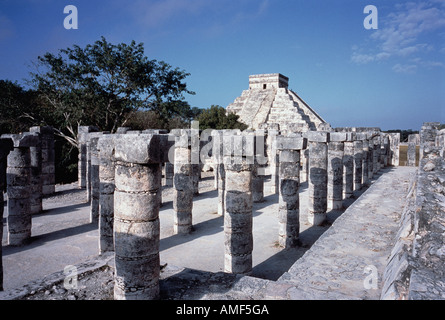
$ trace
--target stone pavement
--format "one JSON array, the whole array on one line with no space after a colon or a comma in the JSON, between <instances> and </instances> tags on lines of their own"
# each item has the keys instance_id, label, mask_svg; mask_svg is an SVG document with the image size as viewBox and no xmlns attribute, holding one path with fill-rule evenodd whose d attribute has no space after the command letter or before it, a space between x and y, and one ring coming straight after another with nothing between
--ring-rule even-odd
<instances>
[{"instance_id":1,"label":"stone pavement","mask_svg":"<svg viewBox=\"0 0 445 320\"><path fill-rule=\"evenodd\" d=\"M172 206L168 190L163 194L164 204L161 210L161 264L168 263L161 274L161 298L166 299L379 299L382 273L393 245L399 218L403 208L410 178L416 168L402 167L381 169L372 185L344 212L328 212L328 222L325 226L309 227L307 221L304 183L302 187L300 247L296 249L282 250L276 246L278 239L278 227L276 217L277 195L266 194L266 202L254 205L254 235L253 270L251 276L230 275L222 272L224 251L222 218L214 214L217 210L216 193L211 187L213 180L203 180L204 188L194 203L194 231L186 236L172 235ZM58 272L70 264L77 265L88 260L97 261L98 245L97 228L88 222L88 204L82 203L84 194L81 190L59 190L59 194L44 200L44 213L33 217L33 239L27 246L16 248L5 246L3 250L5 292ZM372 288L377 280L377 289Z\"/></svg>"}]
</instances>

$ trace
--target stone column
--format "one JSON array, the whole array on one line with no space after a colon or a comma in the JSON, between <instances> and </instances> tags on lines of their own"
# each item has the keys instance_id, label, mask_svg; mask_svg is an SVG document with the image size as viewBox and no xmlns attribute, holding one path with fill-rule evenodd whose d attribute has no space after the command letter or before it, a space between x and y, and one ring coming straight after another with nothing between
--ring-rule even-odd
<instances>
[{"instance_id":1,"label":"stone column","mask_svg":"<svg viewBox=\"0 0 445 320\"><path fill-rule=\"evenodd\" d=\"M435 147L436 142L435 142L438 131L438 127L440 126L440 122L425 122L422 126L419 134L420 144L420 160L423 158L424 154L429 153L431 148Z\"/></svg>"},{"instance_id":2,"label":"stone column","mask_svg":"<svg viewBox=\"0 0 445 320\"><path fill-rule=\"evenodd\" d=\"M374 144L373 161L373 173L377 173L380 169L380 159L381 147L380 136L378 135L376 136L375 136L373 140Z\"/></svg>"},{"instance_id":3,"label":"stone column","mask_svg":"<svg viewBox=\"0 0 445 320\"><path fill-rule=\"evenodd\" d=\"M354 180L354 146L355 132L347 132L347 139L344 143L344 155L343 159L344 171L344 187L343 191L344 195L344 199L350 198L353 196Z\"/></svg>"},{"instance_id":4,"label":"stone column","mask_svg":"<svg viewBox=\"0 0 445 320\"><path fill-rule=\"evenodd\" d=\"M172 187L173 185L174 170L174 166L172 163L168 162L166 162L164 166L164 173L165 171L164 179L164 185L168 187Z\"/></svg>"},{"instance_id":5,"label":"stone column","mask_svg":"<svg viewBox=\"0 0 445 320\"><path fill-rule=\"evenodd\" d=\"M174 130L175 140L174 167L174 196L173 200L174 216L174 234L186 234L192 232L192 219L193 199L194 189L193 187L191 157L191 150L189 130L183 130Z\"/></svg>"},{"instance_id":6,"label":"stone column","mask_svg":"<svg viewBox=\"0 0 445 320\"><path fill-rule=\"evenodd\" d=\"M382 133L382 145L383 143L382 150L382 167L385 167L389 165L390 144L389 136L385 134L384 136Z\"/></svg>"},{"instance_id":7,"label":"stone column","mask_svg":"<svg viewBox=\"0 0 445 320\"><path fill-rule=\"evenodd\" d=\"M253 222L252 211L253 206L252 191L252 181L253 159L241 155L245 153L245 144L248 139L254 136L241 136L233 135L234 142L232 151L224 149L224 163L226 178L225 204L224 221L225 248L224 271L229 273L244 274L249 274L252 270L252 257L253 243L252 226Z\"/></svg>"},{"instance_id":8,"label":"stone column","mask_svg":"<svg viewBox=\"0 0 445 320\"><path fill-rule=\"evenodd\" d=\"M114 148L114 139L117 135L104 135L98 139L97 148L99 152L99 254L114 250L113 235L114 209L115 174Z\"/></svg>"},{"instance_id":9,"label":"stone column","mask_svg":"<svg viewBox=\"0 0 445 320\"><path fill-rule=\"evenodd\" d=\"M254 166L252 174L252 195L254 203L259 203L264 201L264 182L265 168L267 164L267 159L265 156L265 133L263 129L259 129L254 132L249 133L255 136L255 140L254 153L255 153L254 160Z\"/></svg>"},{"instance_id":10,"label":"stone column","mask_svg":"<svg viewBox=\"0 0 445 320\"><path fill-rule=\"evenodd\" d=\"M98 131L98 127L88 126L78 126L78 136L77 134L79 151L78 160L78 183L80 188L87 188L88 163L88 154L87 150L88 132L94 132ZM89 202L89 196L87 200Z\"/></svg>"},{"instance_id":11,"label":"stone column","mask_svg":"<svg viewBox=\"0 0 445 320\"><path fill-rule=\"evenodd\" d=\"M195 128L192 128L188 131L190 135L190 144L191 154L190 156L192 175L193 195L195 196L199 195L199 183L201 175L201 171L202 167L201 164L200 153L201 147L199 137L199 130Z\"/></svg>"},{"instance_id":12,"label":"stone column","mask_svg":"<svg viewBox=\"0 0 445 320\"><path fill-rule=\"evenodd\" d=\"M390 156L389 154L390 159L389 163L394 166L399 166L399 155L400 133L389 133L388 136L390 139Z\"/></svg>"},{"instance_id":13,"label":"stone column","mask_svg":"<svg viewBox=\"0 0 445 320\"><path fill-rule=\"evenodd\" d=\"M330 140L330 136L329 132L322 132L308 131L307 136L309 144L309 166L308 189L309 193L308 218L309 222L313 225L321 225L326 220L327 202L327 159L328 149L327 144Z\"/></svg>"},{"instance_id":14,"label":"stone column","mask_svg":"<svg viewBox=\"0 0 445 320\"><path fill-rule=\"evenodd\" d=\"M24 244L29 240L31 236L32 218L30 208L30 194L31 172L31 162L30 147L34 147L38 144L39 140L38 136L33 134L13 134L1 136L13 139L14 150L9 153L7 160L7 181L8 203L8 243L12 246L19 246Z\"/></svg>"},{"instance_id":15,"label":"stone column","mask_svg":"<svg viewBox=\"0 0 445 320\"><path fill-rule=\"evenodd\" d=\"M299 197L300 175L300 162L301 150L306 148L307 142L307 138L297 137L277 137L277 149L279 152L279 175L280 179L279 188L279 209L278 213L279 233L278 241L280 246L284 248L288 248L297 247L299 240Z\"/></svg>"},{"instance_id":16,"label":"stone column","mask_svg":"<svg viewBox=\"0 0 445 320\"><path fill-rule=\"evenodd\" d=\"M37 144L34 146L30 147L30 169L31 173L29 190L30 188L30 212L32 215L42 212L42 185L43 181L42 164L42 135L37 132L34 133L28 133L38 137ZM50 184L54 187L54 183ZM52 163L53 167L54 167L54 162ZM45 182L50 182L46 180Z\"/></svg>"},{"instance_id":17,"label":"stone column","mask_svg":"<svg viewBox=\"0 0 445 320\"><path fill-rule=\"evenodd\" d=\"M407 161L407 166L416 166L416 149L420 142L419 134L410 134L408 137L408 142Z\"/></svg>"},{"instance_id":18,"label":"stone column","mask_svg":"<svg viewBox=\"0 0 445 320\"><path fill-rule=\"evenodd\" d=\"M369 180L373 178L374 160L375 147L374 142L374 136L373 134L369 134L368 139L369 143L368 162L368 178Z\"/></svg>"},{"instance_id":19,"label":"stone column","mask_svg":"<svg viewBox=\"0 0 445 320\"><path fill-rule=\"evenodd\" d=\"M41 190L43 195L47 195L51 194L55 192L55 150L54 129L49 126L37 126L29 128L31 133L39 133L41 142L41 168L40 172L41 178Z\"/></svg>"},{"instance_id":20,"label":"stone column","mask_svg":"<svg viewBox=\"0 0 445 320\"><path fill-rule=\"evenodd\" d=\"M279 130L273 129L268 129L267 142L266 140L267 148L267 152L271 178L270 183L271 187L271 191L274 195L279 192L278 187L278 175L279 177L278 168L279 170L278 156L276 148L276 138L279 134Z\"/></svg>"},{"instance_id":21,"label":"stone column","mask_svg":"<svg viewBox=\"0 0 445 320\"><path fill-rule=\"evenodd\" d=\"M357 191L361 189L362 187L363 169L363 142L361 138L361 135L357 134L356 139L358 139L354 141L354 190Z\"/></svg>"},{"instance_id":22,"label":"stone column","mask_svg":"<svg viewBox=\"0 0 445 320\"><path fill-rule=\"evenodd\" d=\"M300 161L301 159L301 165L302 169L300 174L301 182L306 182L308 181L309 171L309 149L306 149L301 152L301 156Z\"/></svg>"},{"instance_id":23,"label":"stone column","mask_svg":"<svg viewBox=\"0 0 445 320\"><path fill-rule=\"evenodd\" d=\"M160 145L160 135L140 134L142 135L121 135L115 138L115 165L114 234L115 256L115 275L114 298L118 300L150 300L159 298L159 277L160 269L159 250L160 234L159 211L159 198L157 194L161 186L161 173L159 164L166 162L165 155Z\"/></svg>"},{"instance_id":24,"label":"stone column","mask_svg":"<svg viewBox=\"0 0 445 320\"><path fill-rule=\"evenodd\" d=\"M4 202L4 198L3 194L6 190L6 175L7 161L7 157L10 151L13 150L13 140L6 138L0 138L0 239L4 238L3 237L3 224ZM2 247L0 244L0 291L3 291L3 276L2 255Z\"/></svg>"},{"instance_id":25,"label":"stone column","mask_svg":"<svg viewBox=\"0 0 445 320\"><path fill-rule=\"evenodd\" d=\"M343 169L344 165L343 162L344 150L345 146L344 145L347 138L347 133L343 132L331 132L330 135L330 141L328 144L328 176L327 193L328 203L327 208L334 210L338 210L343 208Z\"/></svg>"},{"instance_id":26,"label":"stone column","mask_svg":"<svg viewBox=\"0 0 445 320\"><path fill-rule=\"evenodd\" d=\"M225 182L225 173L223 159L223 146L222 148L223 141L223 131L219 130L212 130L212 141L213 145L212 150L212 155L214 164L214 168L216 181L216 185L218 193L218 215L224 216L224 204Z\"/></svg>"},{"instance_id":27,"label":"stone column","mask_svg":"<svg viewBox=\"0 0 445 320\"><path fill-rule=\"evenodd\" d=\"M89 170L90 174L88 175L90 180L90 195L91 200L90 207L90 223L98 223L99 217L99 201L100 191L99 168L100 163L99 159L98 140L104 134L102 132L89 133L89 139L87 145L89 156Z\"/></svg>"},{"instance_id":28,"label":"stone column","mask_svg":"<svg viewBox=\"0 0 445 320\"><path fill-rule=\"evenodd\" d=\"M369 162L368 164L369 158L369 142L368 137L366 133L361 133L361 137L363 148L363 156L362 175L362 181L363 185L367 185L369 181L369 175L368 170Z\"/></svg>"}]
</instances>

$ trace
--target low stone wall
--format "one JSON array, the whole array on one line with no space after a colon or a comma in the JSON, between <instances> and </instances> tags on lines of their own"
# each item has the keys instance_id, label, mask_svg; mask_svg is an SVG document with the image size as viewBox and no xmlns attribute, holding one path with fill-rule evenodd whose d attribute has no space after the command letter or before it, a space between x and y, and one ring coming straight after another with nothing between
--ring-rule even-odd
<instances>
[{"instance_id":1,"label":"low stone wall","mask_svg":"<svg viewBox=\"0 0 445 320\"><path fill-rule=\"evenodd\" d=\"M422 129L421 137L425 137L421 142L422 158L417 171L417 175L413 177L411 191L408 196L406 206L401 218L400 227L393 250L384 273L381 299L390 300L419 300L426 299L430 300L445 299L445 241L444 237L445 227L445 159L443 155L444 144L442 139L437 139L441 134L436 123L425 123Z\"/></svg>"}]
</instances>

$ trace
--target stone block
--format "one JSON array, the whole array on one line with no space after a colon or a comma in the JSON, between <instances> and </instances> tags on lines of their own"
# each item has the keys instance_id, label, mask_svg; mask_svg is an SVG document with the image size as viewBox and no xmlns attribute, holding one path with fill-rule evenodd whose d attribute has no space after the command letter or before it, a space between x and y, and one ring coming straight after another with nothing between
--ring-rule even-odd
<instances>
[{"instance_id":1,"label":"stone block","mask_svg":"<svg viewBox=\"0 0 445 320\"><path fill-rule=\"evenodd\" d=\"M297 137L289 136L283 137L285 136L277 136L276 141L276 146L277 150L286 150L284 149L293 150L299 150L306 149L307 147L307 139L302 137Z\"/></svg>"},{"instance_id":2,"label":"stone block","mask_svg":"<svg viewBox=\"0 0 445 320\"><path fill-rule=\"evenodd\" d=\"M177 212L187 212L191 215L192 210L193 206L193 190L190 188L184 190L180 190L176 189L175 191L175 195L173 199L173 207L176 213Z\"/></svg>"},{"instance_id":3,"label":"stone block","mask_svg":"<svg viewBox=\"0 0 445 320\"><path fill-rule=\"evenodd\" d=\"M159 274L160 270L159 265L160 264L159 255L151 255L141 259L133 260L123 259L119 257L115 257L115 276L114 299L117 300L153 300L159 298ZM144 272L140 272L140 270L144 270Z\"/></svg>"},{"instance_id":4,"label":"stone block","mask_svg":"<svg viewBox=\"0 0 445 320\"><path fill-rule=\"evenodd\" d=\"M161 146L167 146L168 135L133 134L131 135L120 135L115 138L115 160L120 161L138 164L161 163L168 161L168 150L161 150Z\"/></svg>"},{"instance_id":5,"label":"stone block","mask_svg":"<svg viewBox=\"0 0 445 320\"><path fill-rule=\"evenodd\" d=\"M140 258L158 253L159 249L159 243L160 239L159 234L160 230L159 223L159 219L151 221L146 221L142 222L138 221L134 221L130 223L119 219L116 219L114 223L114 227L115 241L120 245L115 247L115 254L120 257L124 257L128 259Z\"/></svg>"},{"instance_id":6,"label":"stone block","mask_svg":"<svg viewBox=\"0 0 445 320\"><path fill-rule=\"evenodd\" d=\"M225 232L225 252L232 252L232 255L238 256L248 255L252 253L253 247L253 240L252 233L246 232Z\"/></svg>"},{"instance_id":7,"label":"stone block","mask_svg":"<svg viewBox=\"0 0 445 320\"><path fill-rule=\"evenodd\" d=\"M348 133L346 132L331 132L330 135L330 142L344 142L348 140Z\"/></svg>"},{"instance_id":8,"label":"stone block","mask_svg":"<svg viewBox=\"0 0 445 320\"><path fill-rule=\"evenodd\" d=\"M252 254L238 255L233 255L226 252L224 258L224 271L230 273L243 274L247 274L251 273L252 269Z\"/></svg>"},{"instance_id":9,"label":"stone block","mask_svg":"<svg viewBox=\"0 0 445 320\"><path fill-rule=\"evenodd\" d=\"M147 166L139 165L135 166L127 165L120 165L116 166L115 175L115 181L116 189L120 191L131 192L137 192L142 190L145 192L149 191L151 192L155 192L159 189L161 178L161 173L159 169L156 170L153 166Z\"/></svg>"},{"instance_id":10,"label":"stone block","mask_svg":"<svg viewBox=\"0 0 445 320\"><path fill-rule=\"evenodd\" d=\"M225 232L228 233L233 233L248 232L252 230L252 226L253 222L252 217L250 214L240 213L236 213L230 212L229 214L225 214L224 217L224 224Z\"/></svg>"},{"instance_id":11,"label":"stone block","mask_svg":"<svg viewBox=\"0 0 445 320\"><path fill-rule=\"evenodd\" d=\"M117 190L114 193L114 206L115 210L120 212L120 219L127 220L133 219L137 221L150 221L156 219L158 215L157 211L159 207L159 198L156 193L133 193L121 192Z\"/></svg>"},{"instance_id":12,"label":"stone block","mask_svg":"<svg viewBox=\"0 0 445 320\"><path fill-rule=\"evenodd\" d=\"M328 143L330 140L330 134L329 132L321 131L308 131L307 133L306 131L306 136L309 142L313 142Z\"/></svg>"},{"instance_id":13,"label":"stone block","mask_svg":"<svg viewBox=\"0 0 445 320\"><path fill-rule=\"evenodd\" d=\"M252 172L249 170L237 171L227 167L225 167L225 169L226 187L227 191L238 190L236 191L242 190L246 192L250 191L252 186Z\"/></svg>"},{"instance_id":14,"label":"stone block","mask_svg":"<svg viewBox=\"0 0 445 320\"><path fill-rule=\"evenodd\" d=\"M252 192L245 192L241 193L228 190L227 189L224 196L225 200L225 211L231 213L244 213L252 211Z\"/></svg>"}]
</instances>

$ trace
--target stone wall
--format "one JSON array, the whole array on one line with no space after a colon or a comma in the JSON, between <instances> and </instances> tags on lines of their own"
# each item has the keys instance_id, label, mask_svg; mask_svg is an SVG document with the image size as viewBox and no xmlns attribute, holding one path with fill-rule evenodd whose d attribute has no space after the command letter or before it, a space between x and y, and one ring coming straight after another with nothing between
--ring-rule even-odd
<instances>
[{"instance_id":1,"label":"stone wall","mask_svg":"<svg viewBox=\"0 0 445 320\"><path fill-rule=\"evenodd\" d=\"M411 190L407 198L405 208L401 218L399 231L395 240L395 244L384 273L381 299L392 300L422 300L445 299L445 242L443 236L445 229L445 160L443 152L445 146L443 137L444 133L438 131L439 123L424 123L420 135L421 159L416 175L412 177Z\"/></svg>"}]
</instances>

